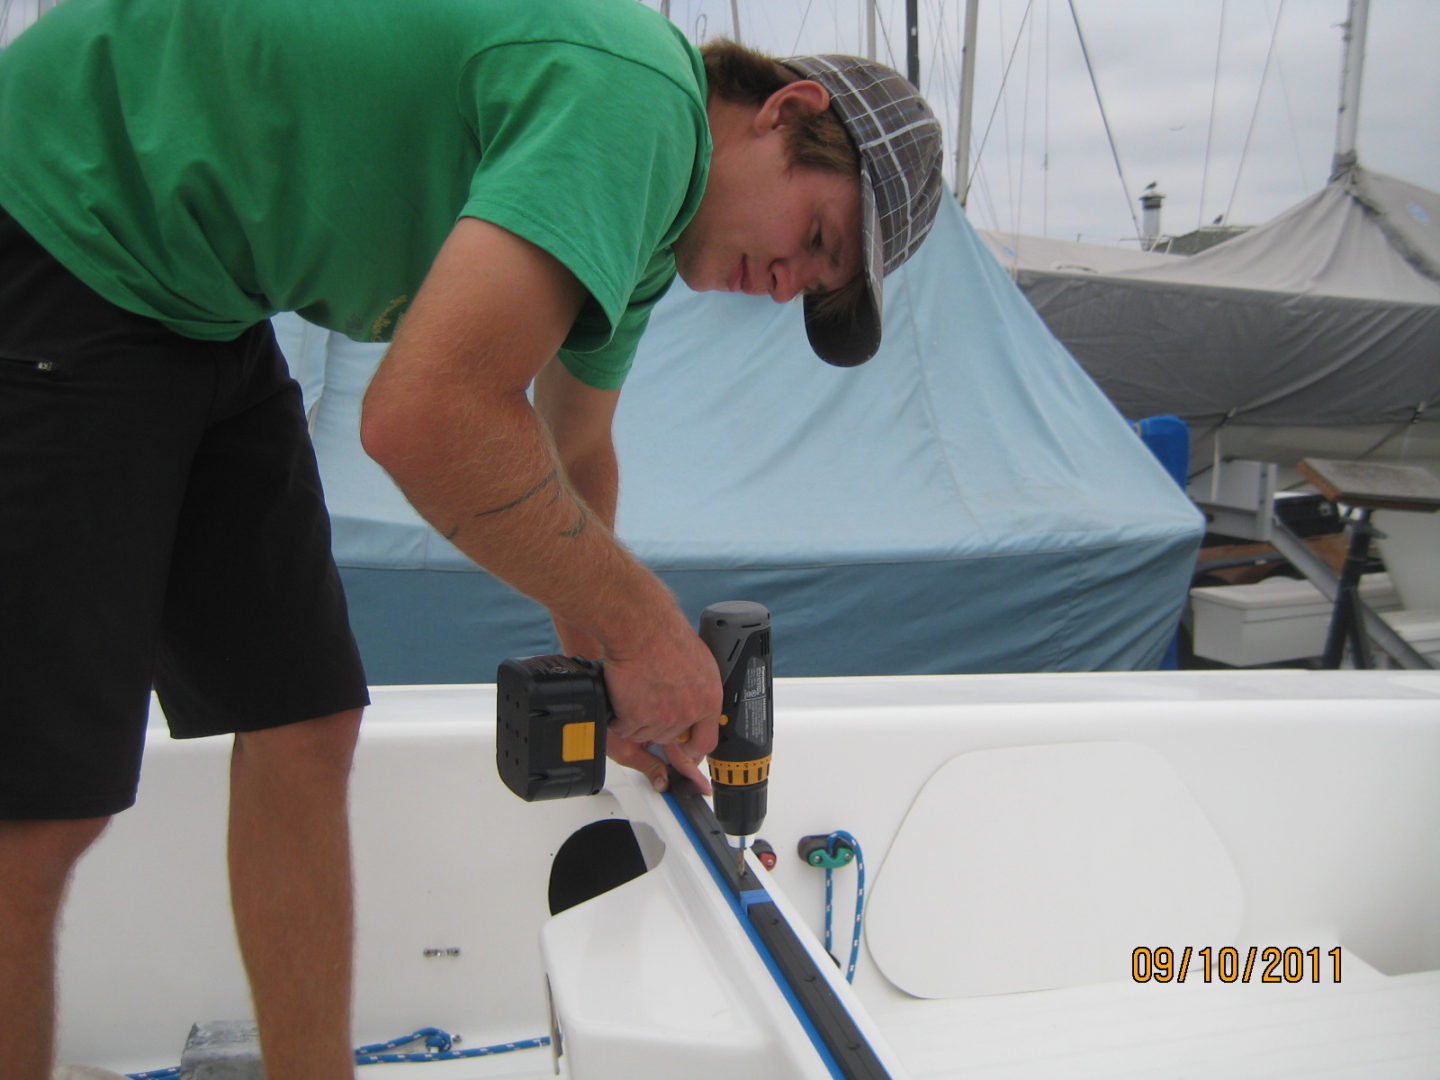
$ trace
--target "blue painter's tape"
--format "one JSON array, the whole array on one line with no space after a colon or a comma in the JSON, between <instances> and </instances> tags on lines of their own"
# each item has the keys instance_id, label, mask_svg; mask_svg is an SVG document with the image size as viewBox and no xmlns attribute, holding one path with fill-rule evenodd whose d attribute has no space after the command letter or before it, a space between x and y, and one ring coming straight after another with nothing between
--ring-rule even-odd
<instances>
[{"instance_id":1,"label":"blue painter's tape","mask_svg":"<svg viewBox=\"0 0 1440 1080\"><path fill-rule=\"evenodd\" d=\"M755 904L773 902L767 891L762 887L736 892L714 864L706 846L696 834L692 824L680 808L674 794L666 792L664 799L709 871L753 946L812 1043L817 1054L835 1080L845 1080L845 1075L838 1065L811 1018L765 943L758 937L749 917L749 908Z\"/></svg>"},{"instance_id":2,"label":"blue painter's tape","mask_svg":"<svg viewBox=\"0 0 1440 1080\"><path fill-rule=\"evenodd\" d=\"M747 913L751 905L760 902L768 902L772 900L767 890L763 888L754 889L740 892L737 898L738 903Z\"/></svg>"}]
</instances>

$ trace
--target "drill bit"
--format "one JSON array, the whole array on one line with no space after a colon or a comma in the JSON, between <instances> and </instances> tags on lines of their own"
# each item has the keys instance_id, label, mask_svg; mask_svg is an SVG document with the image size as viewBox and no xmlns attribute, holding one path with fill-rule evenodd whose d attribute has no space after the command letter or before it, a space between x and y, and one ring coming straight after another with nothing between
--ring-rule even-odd
<instances>
[{"instance_id":1,"label":"drill bit","mask_svg":"<svg viewBox=\"0 0 1440 1080\"><path fill-rule=\"evenodd\" d=\"M746 851L752 837L743 835L738 837L737 852L737 871L742 877L745 872L745 859Z\"/></svg>"}]
</instances>

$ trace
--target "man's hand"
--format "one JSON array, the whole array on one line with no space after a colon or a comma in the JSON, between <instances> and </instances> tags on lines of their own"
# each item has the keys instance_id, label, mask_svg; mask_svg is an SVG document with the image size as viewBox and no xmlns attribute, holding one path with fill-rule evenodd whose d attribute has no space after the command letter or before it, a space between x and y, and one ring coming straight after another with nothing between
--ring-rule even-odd
<instances>
[{"instance_id":1,"label":"man's hand","mask_svg":"<svg viewBox=\"0 0 1440 1080\"><path fill-rule=\"evenodd\" d=\"M609 740L617 745L610 755L616 761L645 772L653 782L665 775L663 766L656 768L657 759L642 749L649 744L660 744L675 769L694 780L703 792L710 793L710 784L698 765L717 744L722 691L717 664L707 647L687 625L680 632L649 642L632 657L610 655L605 662L607 688L615 717Z\"/></svg>"},{"instance_id":2,"label":"man's hand","mask_svg":"<svg viewBox=\"0 0 1440 1080\"><path fill-rule=\"evenodd\" d=\"M668 790L668 764L692 780L704 794L712 794L711 784L701 764L718 740L718 717L721 694L717 666L708 648L694 636L704 659L697 657L701 677L694 685L706 702L712 693L715 704L700 721L686 726L682 718L666 725L664 711L655 714L661 725L646 729L635 717L646 715L639 701L655 692L654 681L647 677L645 658L627 663L605 655L602 645L558 618L555 624L564 654L604 659L607 690L617 717L607 736L607 756L617 763L644 773L658 792ZM659 687L658 694L674 702L677 691L682 698L685 691L670 678L668 687ZM664 759L648 749L653 743L663 747ZM677 735L668 734L677 724L681 727ZM684 709L688 706L672 704L671 708ZM705 674L714 673L713 684ZM678 718L689 714L683 712L674 714ZM663 660L662 667L672 670Z\"/></svg>"}]
</instances>

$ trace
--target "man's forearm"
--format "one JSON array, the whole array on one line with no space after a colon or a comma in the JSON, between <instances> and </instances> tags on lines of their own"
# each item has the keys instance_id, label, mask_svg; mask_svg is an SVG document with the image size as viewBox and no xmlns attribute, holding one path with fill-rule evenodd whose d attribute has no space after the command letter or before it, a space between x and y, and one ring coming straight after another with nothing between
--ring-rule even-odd
<instances>
[{"instance_id":1,"label":"man's forearm","mask_svg":"<svg viewBox=\"0 0 1440 1080\"><path fill-rule=\"evenodd\" d=\"M453 399L425 418L425 439L406 439L392 448L373 435L369 447L425 519L475 562L548 608L556 617L615 652L624 653L643 637L658 605L674 606L665 587L618 542L613 533L618 474L613 461L587 459L569 471L562 465L545 430L522 394L481 404Z\"/></svg>"},{"instance_id":2,"label":"man's forearm","mask_svg":"<svg viewBox=\"0 0 1440 1080\"><path fill-rule=\"evenodd\" d=\"M619 469L612 442L606 440L603 445L593 450L584 457L566 462L565 469L572 489L589 509L594 518L613 533L618 502ZM562 649L567 654L597 658L604 654L603 644L564 618L555 617L555 625Z\"/></svg>"},{"instance_id":3,"label":"man's forearm","mask_svg":"<svg viewBox=\"0 0 1440 1080\"><path fill-rule=\"evenodd\" d=\"M581 460L570 463L566 466L566 474L573 490L600 523L613 532L618 502L619 470L613 446Z\"/></svg>"}]
</instances>

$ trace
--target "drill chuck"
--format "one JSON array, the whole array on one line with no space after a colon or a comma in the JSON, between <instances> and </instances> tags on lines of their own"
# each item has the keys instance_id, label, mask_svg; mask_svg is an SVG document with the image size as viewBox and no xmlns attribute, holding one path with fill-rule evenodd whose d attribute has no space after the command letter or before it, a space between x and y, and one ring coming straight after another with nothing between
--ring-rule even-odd
<instances>
[{"instance_id":1,"label":"drill chuck","mask_svg":"<svg viewBox=\"0 0 1440 1080\"><path fill-rule=\"evenodd\" d=\"M758 833L763 823L767 810L767 781L762 781L751 787L731 787L712 780L714 812L717 820L726 834L732 837L752 837Z\"/></svg>"}]
</instances>

